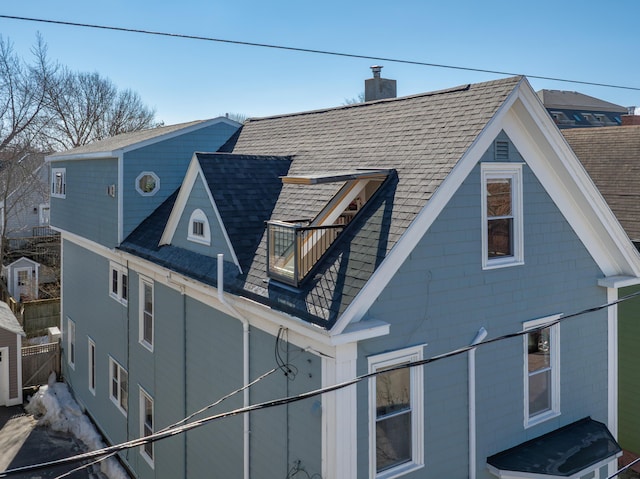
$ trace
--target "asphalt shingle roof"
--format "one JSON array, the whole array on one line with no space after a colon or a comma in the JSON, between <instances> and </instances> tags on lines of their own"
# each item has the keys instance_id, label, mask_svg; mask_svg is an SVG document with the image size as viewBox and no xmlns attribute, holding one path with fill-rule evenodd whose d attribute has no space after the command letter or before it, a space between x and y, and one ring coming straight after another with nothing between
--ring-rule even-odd
<instances>
[{"instance_id":1,"label":"asphalt shingle roof","mask_svg":"<svg viewBox=\"0 0 640 479\"><path fill-rule=\"evenodd\" d=\"M308 280L297 289L279 287L277 283L267 281L266 262L266 236L263 223L258 247L245 256L247 265L242 274L225 283L226 289L296 315L329 329L358 293L410 224L522 79L515 77L413 96L296 114L249 120L219 151L236 155L255 155L292 158L288 172L290 176L329 172L351 171L357 168L386 169L395 171L339 237ZM283 184L275 197L266 199L274 202L270 219L287 220L315 217L344 183L316 185ZM151 242L142 241L162 230L172 205L171 198L124 242L122 248L178 270L183 270L188 258L172 253L173 247L149 248ZM233 224L234 236L242 234L242 224ZM246 174L234 169L228 173L233 177ZM189 275L201 277L205 266ZM215 275L200 280L213 285ZM236 248L247 253L244 246ZM153 233L139 230L149 228ZM234 161L230 155L225 161Z\"/></svg>"},{"instance_id":2,"label":"asphalt shingle roof","mask_svg":"<svg viewBox=\"0 0 640 479\"><path fill-rule=\"evenodd\" d=\"M0 302L0 328L19 335L26 336L22 328L14 314L11 310L9 306L4 302Z\"/></svg>"},{"instance_id":3,"label":"asphalt shingle roof","mask_svg":"<svg viewBox=\"0 0 640 479\"><path fill-rule=\"evenodd\" d=\"M605 199L632 241L640 241L640 218L639 214L640 196L640 126L623 126L621 127L610 127L562 130L563 134Z\"/></svg>"}]
</instances>

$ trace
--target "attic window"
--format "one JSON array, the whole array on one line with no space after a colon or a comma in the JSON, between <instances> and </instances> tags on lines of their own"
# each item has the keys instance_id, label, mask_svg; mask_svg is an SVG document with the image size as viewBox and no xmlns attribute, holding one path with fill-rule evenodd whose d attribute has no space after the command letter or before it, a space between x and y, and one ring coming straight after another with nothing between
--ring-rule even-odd
<instances>
[{"instance_id":1,"label":"attic window","mask_svg":"<svg viewBox=\"0 0 640 479\"><path fill-rule=\"evenodd\" d=\"M195 209L190 216L187 238L190 241L202 244L209 246L211 244L210 229L207 217L201 209Z\"/></svg>"},{"instance_id":2,"label":"attic window","mask_svg":"<svg viewBox=\"0 0 640 479\"><path fill-rule=\"evenodd\" d=\"M155 194L159 189L160 185L160 178L153 172L147 172L141 172L136 179L135 185L137 192L143 196L151 196Z\"/></svg>"},{"instance_id":3,"label":"attic window","mask_svg":"<svg viewBox=\"0 0 640 479\"><path fill-rule=\"evenodd\" d=\"M509 142L507 141L495 140L495 161L507 161L509 158Z\"/></svg>"},{"instance_id":4,"label":"attic window","mask_svg":"<svg viewBox=\"0 0 640 479\"><path fill-rule=\"evenodd\" d=\"M312 219L299 219L287 221L267 221L267 246L268 250L267 267L268 276L272 278L297 287L317 264L338 236L379 188L392 170L356 170L356 171L282 177L284 184L311 185L338 182L344 183L327 205Z\"/></svg>"}]
</instances>

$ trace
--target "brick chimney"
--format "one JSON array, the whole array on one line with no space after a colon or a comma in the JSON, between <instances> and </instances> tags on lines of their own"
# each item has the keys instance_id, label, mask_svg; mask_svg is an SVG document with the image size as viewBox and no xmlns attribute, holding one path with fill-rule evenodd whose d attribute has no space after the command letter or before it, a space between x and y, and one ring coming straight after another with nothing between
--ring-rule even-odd
<instances>
[{"instance_id":1,"label":"brick chimney","mask_svg":"<svg viewBox=\"0 0 640 479\"><path fill-rule=\"evenodd\" d=\"M621 118L622 122L622 126L640 125L640 107L628 107L628 115L622 115Z\"/></svg>"},{"instance_id":2,"label":"brick chimney","mask_svg":"<svg viewBox=\"0 0 640 479\"><path fill-rule=\"evenodd\" d=\"M371 67L373 74L373 78L367 79L365 81L365 102L396 97L397 96L396 89L396 80L387 79L381 78L380 73L383 66L375 65Z\"/></svg>"}]
</instances>

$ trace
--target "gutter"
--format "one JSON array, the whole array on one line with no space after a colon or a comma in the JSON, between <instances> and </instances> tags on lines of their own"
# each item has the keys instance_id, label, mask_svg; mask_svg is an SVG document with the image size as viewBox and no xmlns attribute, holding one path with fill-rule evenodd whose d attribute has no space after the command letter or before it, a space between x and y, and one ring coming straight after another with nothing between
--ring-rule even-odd
<instances>
[{"instance_id":1,"label":"gutter","mask_svg":"<svg viewBox=\"0 0 640 479\"><path fill-rule=\"evenodd\" d=\"M476 479L476 443L477 439L476 424L476 373L475 356L476 348L469 349L468 362L468 392L469 424L468 428L469 438L469 479ZM472 342L470 346L474 346L482 342L488 334L485 328L481 326Z\"/></svg>"}]
</instances>

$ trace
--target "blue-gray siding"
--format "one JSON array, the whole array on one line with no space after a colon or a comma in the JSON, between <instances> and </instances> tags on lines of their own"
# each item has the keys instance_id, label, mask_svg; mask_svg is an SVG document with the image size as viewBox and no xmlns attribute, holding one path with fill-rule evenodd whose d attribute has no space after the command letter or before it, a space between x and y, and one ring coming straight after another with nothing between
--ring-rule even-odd
<instances>
[{"instance_id":1,"label":"blue-gray siding","mask_svg":"<svg viewBox=\"0 0 640 479\"><path fill-rule=\"evenodd\" d=\"M602 274L586 249L528 167L524 165L524 265L483 271L481 261L480 165L477 165L370 310L369 316L391 322L391 335L360 344L358 373L367 372L367 356L423 343L426 358L469 345L480 327L486 327L490 337L521 331L525 321L558 313L571 313L606 302L606 291L595 284ZM599 421L607 421L607 311L600 311L568 320L560 325L561 351L561 415L534 427L524 428L524 340L520 337L481 347L477 352L477 478L492 478L486 468L486 457L588 415ZM406 477L466 477L468 469L468 446L467 356L461 355L424 366L425 402L425 469ZM358 435L360 445L368 439L367 384L358 386ZM368 449L360 446L358 458L359 477L368 477ZM491 162L494 153L490 150L482 160ZM512 147L512 160L523 161Z\"/></svg>"},{"instance_id":2,"label":"blue-gray siding","mask_svg":"<svg viewBox=\"0 0 640 479\"><path fill-rule=\"evenodd\" d=\"M123 223L123 239L129 234L169 196L180 186L189 163L194 153L198 151L215 152L220 148L237 129L226 123L218 123L213 125L160 142L128 152L124 154L123 193L124 218ZM139 174L145 171L152 171L160 178L160 188L153 196L142 196L135 190L135 181Z\"/></svg>"},{"instance_id":3,"label":"blue-gray siding","mask_svg":"<svg viewBox=\"0 0 640 479\"><path fill-rule=\"evenodd\" d=\"M115 246L117 242L117 199L107 194L107 186L117 184L118 162L116 158L109 159L74 161L62 161L52 162L51 168L66 168L66 199L51 197L51 224L56 227L110 247Z\"/></svg>"}]
</instances>

